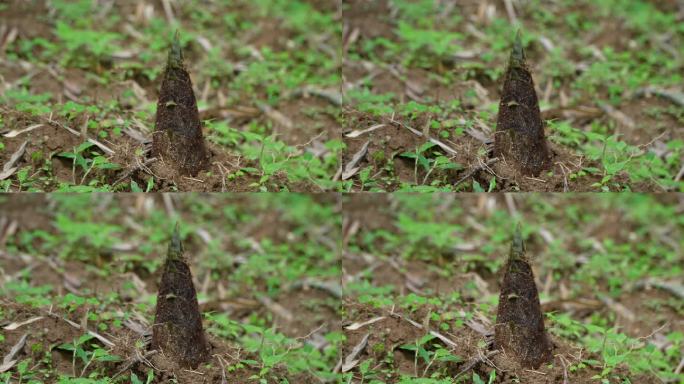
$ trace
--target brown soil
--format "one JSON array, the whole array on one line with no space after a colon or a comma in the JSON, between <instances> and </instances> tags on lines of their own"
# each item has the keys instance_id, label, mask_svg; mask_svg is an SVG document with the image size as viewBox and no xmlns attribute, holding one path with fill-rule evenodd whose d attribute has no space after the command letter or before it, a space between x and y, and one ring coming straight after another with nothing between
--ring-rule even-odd
<instances>
[{"instance_id":1,"label":"brown soil","mask_svg":"<svg viewBox=\"0 0 684 384\"><path fill-rule=\"evenodd\" d=\"M344 300L343 305L348 316L343 321L344 332L347 339L341 351L343 356L349 355L354 347L360 343L365 336L369 335L367 345L357 358L361 361L372 359L374 369L389 369L384 382L389 383L397 383L401 374L412 376L423 373L428 366L422 359L416 359L412 352L400 347L414 344L427 333L405 319L408 318L424 326L423 319L427 313L415 313L409 314L398 311L391 312L356 303L351 300ZM560 339L552 338L554 359L552 363L543 365L536 370L521 369L518 363L504 353L494 354L487 358L488 363L480 361L467 372L461 373L463 369L473 361L494 351L488 338L468 327L464 326L443 334L458 345L454 347L446 346L456 355L460 357L460 361L451 363L433 363L431 370L442 370L453 377L460 375L471 376L473 371L483 378L487 378L493 366L497 367L496 383L505 383L518 382L534 384L562 383L564 375L564 365L579 364L578 356L589 358L584 350L584 355L580 355L580 349ZM600 373L600 369L587 368L567 373L569 382L576 383L589 383L591 377ZM349 330L346 328L355 323L360 323L383 316L385 318L356 330ZM357 380L361 378L356 367L352 372ZM430 328L436 331L438 324L429 321ZM644 383L657 383L651 378L644 378ZM385 358L388 353L393 359Z\"/></svg>"},{"instance_id":2,"label":"brown soil","mask_svg":"<svg viewBox=\"0 0 684 384\"><path fill-rule=\"evenodd\" d=\"M482 187L487 187L492 179L496 177L496 188L492 191L534 191L543 192L566 191L591 191L596 189L591 186L601 180L601 175L586 175L575 179L568 176L585 168L598 165L593 161L587 160L583 155L548 141L551 158L551 167L548 172L542 172L538 177L524 176L504 159L482 167L494 157L492 143L484 144L473 137L464 135L457 138L450 138L443 141L458 153L449 157L451 162L457 164L456 168L447 171L433 170L425 184L438 179L449 184L454 184L475 169L480 169L469 176L469 180L476 180ZM428 172L421 166L416 165L413 159L399 156L402 154L414 152L424 144L425 140L406 129L406 125L420 131L425 120L420 118L415 121L394 121L389 118L380 118L367 114L351 110L345 110L346 128L343 133L347 134L355 130L361 130L381 123L385 126L356 138L345 138L346 149L342 156L343 165L348 163L357 152L369 141L368 152L358 165L363 168L372 166L375 184L389 191L399 188L401 183L414 184L422 184ZM622 182L628 180L628 175L619 175L616 180ZM356 190L361 184L353 178ZM639 187L651 188L645 184Z\"/></svg>"},{"instance_id":3,"label":"brown soil","mask_svg":"<svg viewBox=\"0 0 684 384\"><path fill-rule=\"evenodd\" d=\"M195 177L181 175L177 171L175 165L162 161L147 162L151 157L149 144L141 144L127 136L111 136L103 144L116 149L115 155L108 155L95 147L88 148L106 157L109 162L122 165L120 169L103 171L90 171L89 178L96 178L106 184L115 184L120 187L131 179L144 188L150 179L154 179L154 191L163 192L186 191L206 192L219 191L246 192L259 190L260 175L247 173L240 177L230 177L244 167L256 167L257 163L244 159L239 153L230 151L211 142L206 143L211 163L208 170L199 172ZM52 178L46 178L43 183L33 186L47 191L57 189L61 182L80 184L86 171L79 167L74 168L69 160L59 155L72 152L83 142L80 137L68 131L65 127L76 127L81 123L78 119L73 123L55 117L52 123L43 118L0 108L3 120L21 129L37 124L42 126L14 138L4 139L5 149L0 152L0 163L6 162L17 151L24 141L28 142L25 152L16 164L21 168L26 166L41 167L43 159L51 159L50 167L46 172ZM276 192L283 190L305 192L321 192L320 187L307 181L290 182L285 174L280 173L273 176L264 185L268 191ZM140 151L149 155L138 156ZM120 179L127 174L128 178Z\"/></svg>"},{"instance_id":4,"label":"brown soil","mask_svg":"<svg viewBox=\"0 0 684 384\"><path fill-rule=\"evenodd\" d=\"M55 312L53 317L45 312L11 302L4 299L0 299L3 309L4 318L0 320L0 326L4 327L13 322L22 322L39 316L43 318L12 331L3 331L6 340L0 345L0 355L5 356L9 351L24 335L29 335L24 346L17 357L24 358L28 356L39 356L39 351L51 351L55 372L72 375L74 371L70 352L57 348L63 343L72 343L80 337L83 333L60 318L61 314ZM82 370L84 366L79 362L76 368Z\"/></svg>"},{"instance_id":5,"label":"brown soil","mask_svg":"<svg viewBox=\"0 0 684 384\"><path fill-rule=\"evenodd\" d=\"M384 1L368 1L342 0L342 13L344 22L345 38L345 49L347 46L346 42L350 33L356 30L365 38L371 39L377 37L391 38L393 35L391 18L389 14L389 4Z\"/></svg>"},{"instance_id":6,"label":"brown soil","mask_svg":"<svg viewBox=\"0 0 684 384\"><path fill-rule=\"evenodd\" d=\"M82 331L69 324L61 317L71 317L71 321L78 320L78 315L85 316L85 312L70 315L54 311L50 313L1 299L5 318L0 320L0 328L14 322L20 322L41 316L41 319L11 331L3 331L6 340L0 344L0 355L5 356L24 334L28 335L25 345L16 357L23 359L31 357L39 360L41 351L50 351L52 359L53 372L68 375L79 374L86 366L77 358L76 365L72 366L72 352L58 348L64 343L72 343L83 335ZM165 383L171 380L183 384L191 383L244 384L246 378L260 373L258 368L247 366L227 374L224 382L221 365L232 366L240 363L240 359L255 358L237 347L210 335L208 341L211 351L211 360L193 370L181 369L172 357L159 353L150 355L147 359L155 369L154 383ZM93 365L88 372L95 368L105 368L105 372L110 375L116 374L131 361L151 350L148 344L147 349L140 350L136 344L143 340L140 336L126 328L111 328L104 336L116 344L111 350L111 354L119 356L122 361ZM286 378L291 381L305 384L316 383L315 378L305 374L288 377L287 370L282 367L275 367L274 376ZM126 378L132 371L140 378L146 378L149 366L141 362L131 365L123 374ZM55 377L46 377L46 382L54 382Z\"/></svg>"},{"instance_id":7,"label":"brown soil","mask_svg":"<svg viewBox=\"0 0 684 384\"><path fill-rule=\"evenodd\" d=\"M377 195L360 193L362 194L344 194L342 200L345 225L347 229L354 225L359 225L360 227L356 229L354 234L360 229L370 231L382 228L389 230L393 228L391 212L389 212L391 201L391 196L384 194ZM347 231L346 235L350 235Z\"/></svg>"},{"instance_id":8,"label":"brown soil","mask_svg":"<svg viewBox=\"0 0 684 384\"><path fill-rule=\"evenodd\" d=\"M312 332L318 329L335 329L338 325L339 300L328 293L310 287L303 289L298 289L284 294L277 298L277 303L288 310L293 316L290 318L284 318L279 315L275 316L274 322L279 329L282 329L284 334L290 337L297 338L303 338L311 336Z\"/></svg>"}]
</instances>

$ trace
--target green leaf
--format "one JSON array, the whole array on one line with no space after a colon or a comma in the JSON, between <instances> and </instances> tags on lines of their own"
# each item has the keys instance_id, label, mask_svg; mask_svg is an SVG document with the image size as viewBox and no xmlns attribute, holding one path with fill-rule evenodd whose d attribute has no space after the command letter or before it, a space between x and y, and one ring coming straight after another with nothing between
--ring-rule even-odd
<instances>
[{"instance_id":1,"label":"green leaf","mask_svg":"<svg viewBox=\"0 0 684 384\"><path fill-rule=\"evenodd\" d=\"M143 382L139 379L135 373L131 372L131 377L130 375L131 383L134 384L143 384Z\"/></svg>"}]
</instances>

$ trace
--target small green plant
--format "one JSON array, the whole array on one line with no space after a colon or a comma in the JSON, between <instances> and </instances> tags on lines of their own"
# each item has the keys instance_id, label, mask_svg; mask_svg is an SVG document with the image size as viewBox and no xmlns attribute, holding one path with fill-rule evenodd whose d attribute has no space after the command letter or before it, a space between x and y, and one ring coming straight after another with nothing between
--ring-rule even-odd
<instances>
[{"instance_id":1,"label":"small green plant","mask_svg":"<svg viewBox=\"0 0 684 384\"><path fill-rule=\"evenodd\" d=\"M115 362L121 360L119 356L113 355L108 351L99 347L99 345L95 343L88 343L95 338L90 334L84 334L70 343L65 343L58 346L58 348L64 350L72 352L72 368L74 376L82 377L87 371L90 366L95 362ZM83 367L77 375L77 361L81 363Z\"/></svg>"},{"instance_id":2,"label":"small green plant","mask_svg":"<svg viewBox=\"0 0 684 384\"><path fill-rule=\"evenodd\" d=\"M95 170L103 171L120 169L118 164L112 163L98 152L93 150L93 147L96 147L94 143L87 141L74 148L72 152L63 152L58 154L58 156L72 160L72 166L73 182L76 183L80 185L84 183L88 175ZM77 168L84 172L83 173L78 183L76 175Z\"/></svg>"}]
</instances>

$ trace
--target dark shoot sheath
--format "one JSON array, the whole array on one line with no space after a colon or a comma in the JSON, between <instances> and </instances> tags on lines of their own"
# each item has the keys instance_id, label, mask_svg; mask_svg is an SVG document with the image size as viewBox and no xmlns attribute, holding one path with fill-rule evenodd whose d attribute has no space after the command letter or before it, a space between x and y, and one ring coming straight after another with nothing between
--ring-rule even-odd
<instances>
[{"instance_id":1,"label":"dark shoot sheath","mask_svg":"<svg viewBox=\"0 0 684 384\"><path fill-rule=\"evenodd\" d=\"M522 367L536 369L543 363L550 361L552 348L546 333L537 289L535 283L533 273L528 259L520 230L519 224L514 236L505 270L502 287L500 293L495 332L495 346L518 360Z\"/></svg>"},{"instance_id":2,"label":"dark shoot sheath","mask_svg":"<svg viewBox=\"0 0 684 384\"><path fill-rule=\"evenodd\" d=\"M527 66L519 32L518 33L510 57L506 73L499 107L495 137L494 155L514 166L525 176L537 176L544 170L549 169L551 162L550 154L544 134L543 124L532 77Z\"/></svg>"},{"instance_id":3,"label":"dark shoot sheath","mask_svg":"<svg viewBox=\"0 0 684 384\"><path fill-rule=\"evenodd\" d=\"M157 108L152 150L154 156L177 170L180 174L195 176L202 170L207 168L209 159L203 137L196 100L192 87L191 79L183 64L183 56L177 31L168 57L167 64L163 77Z\"/></svg>"},{"instance_id":4,"label":"dark shoot sheath","mask_svg":"<svg viewBox=\"0 0 684 384\"><path fill-rule=\"evenodd\" d=\"M209 358L209 349L205 337L195 289L193 283L190 269L184 256L184 252L178 231L177 224L172 239L169 245L167 258L163 268L162 278L158 294L155 321L153 329L152 347L159 350L176 361L182 366L188 368L195 368Z\"/></svg>"}]
</instances>

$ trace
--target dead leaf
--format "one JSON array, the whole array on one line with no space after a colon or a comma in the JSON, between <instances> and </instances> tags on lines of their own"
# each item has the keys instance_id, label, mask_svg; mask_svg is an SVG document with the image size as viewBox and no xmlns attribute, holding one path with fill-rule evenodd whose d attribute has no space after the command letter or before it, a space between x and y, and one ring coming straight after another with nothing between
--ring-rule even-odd
<instances>
[{"instance_id":1,"label":"dead leaf","mask_svg":"<svg viewBox=\"0 0 684 384\"><path fill-rule=\"evenodd\" d=\"M341 369L343 373L347 372L354 368L360 362L356 358L363 350L367 346L370 333L367 333L357 345L353 349L350 354L346 357Z\"/></svg>"},{"instance_id":2,"label":"dead leaf","mask_svg":"<svg viewBox=\"0 0 684 384\"><path fill-rule=\"evenodd\" d=\"M42 124L36 124L20 130L13 130L3 135L8 138L12 138L24 133L26 133L41 127L44 125Z\"/></svg>"},{"instance_id":3,"label":"dead leaf","mask_svg":"<svg viewBox=\"0 0 684 384\"><path fill-rule=\"evenodd\" d=\"M7 330L11 331L17 329L22 326L30 324L39 320L43 319L43 317L41 316L36 316L38 317L34 317L22 322L14 322L4 327L5 330Z\"/></svg>"},{"instance_id":4,"label":"dead leaf","mask_svg":"<svg viewBox=\"0 0 684 384\"><path fill-rule=\"evenodd\" d=\"M369 320L364 322L357 322L345 327L345 329L354 331L359 329L363 327L374 323L382 320L386 318L385 316L381 316Z\"/></svg>"},{"instance_id":5,"label":"dead leaf","mask_svg":"<svg viewBox=\"0 0 684 384\"><path fill-rule=\"evenodd\" d=\"M362 130L355 130L345 135L346 137L351 138L355 138L367 133L369 133L385 126L385 124L377 124Z\"/></svg>"},{"instance_id":6,"label":"dead leaf","mask_svg":"<svg viewBox=\"0 0 684 384\"><path fill-rule=\"evenodd\" d=\"M356 166L367 154L370 141L366 141L366 142L359 151L356 152L349 163L347 163L342 174L342 180L346 180L350 178L356 174L361 168Z\"/></svg>"},{"instance_id":7,"label":"dead leaf","mask_svg":"<svg viewBox=\"0 0 684 384\"><path fill-rule=\"evenodd\" d=\"M24 141L24 143L19 147L15 153L13 153L8 162L3 166L3 170L0 174L0 180L3 180L11 176L19 168L13 166L23 155L25 151L28 141Z\"/></svg>"},{"instance_id":8,"label":"dead leaf","mask_svg":"<svg viewBox=\"0 0 684 384\"><path fill-rule=\"evenodd\" d=\"M2 365L0 365L0 373L6 372L14 366L18 361L13 359L18 353L25 345L28 333L23 335L17 343L13 346L8 354L4 357Z\"/></svg>"}]
</instances>

